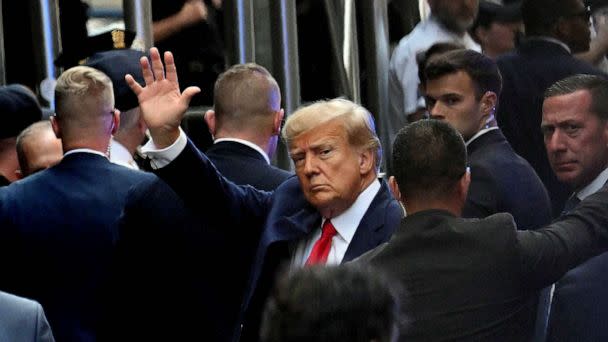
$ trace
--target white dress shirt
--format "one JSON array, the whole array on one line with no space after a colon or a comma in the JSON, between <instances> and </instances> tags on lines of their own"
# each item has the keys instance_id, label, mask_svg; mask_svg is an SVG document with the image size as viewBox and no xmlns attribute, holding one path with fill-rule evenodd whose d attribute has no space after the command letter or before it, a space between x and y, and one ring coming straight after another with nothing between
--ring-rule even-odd
<instances>
[{"instance_id":1,"label":"white dress shirt","mask_svg":"<svg viewBox=\"0 0 608 342\"><path fill-rule=\"evenodd\" d=\"M84 148L78 148L80 149L75 149L68 151L64 153L64 157L70 155L70 154L81 153L90 153L99 155L105 158L108 158L106 154L103 153L92 149Z\"/></svg>"},{"instance_id":2,"label":"white dress shirt","mask_svg":"<svg viewBox=\"0 0 608 342\"><path fill-rule=\"evenodd\" d=\"M580 190L576 192L576 196L582 201L587 197L600 190L608 180L608 168L600 173L593 181L584 187Z\"/></svg>"},{"instance_id":3,"label":"white dress shirt","mask_svg":"<svg viewBox=\"0 0 608 342\"><path fill-rule=\"evenodd\" d=\"M134 160L131 154L124 145L113 139L110 139L110 162L127 167L132 169L139 170L139 166L137 164Z\"/></svg>"},{"instance_id":4,"label":"white dress shirt","mask_svg":"<svg viewBox=\"0 0 608 342\"><path fill-rule=\"evenodd\" d=\"M335 265L340 264L355 233L364 215L367 211L373 200L381 188L380 181L374 181L359 195L351 207L339 215L330 219L337 232L337 233L332 239L331 247L326 264L331 265ZM302 267L306 262L312 251L314 245L321 236L321 230L322 224L326 221L323 217L321 224L307 237L296 243L295 253L292 254L291 268L297 268Z\"/></svg>"}]
</instances>

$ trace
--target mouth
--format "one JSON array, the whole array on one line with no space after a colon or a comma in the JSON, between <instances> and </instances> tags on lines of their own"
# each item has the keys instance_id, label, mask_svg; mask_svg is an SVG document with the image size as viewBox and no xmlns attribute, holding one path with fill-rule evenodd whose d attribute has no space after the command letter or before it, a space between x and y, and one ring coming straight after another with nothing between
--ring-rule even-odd
<instances>
[{"instance_id":1,"label":"mouth","mask_svg":"<svg viewBox=\"0 0 608 342\"><path fill-rule=\"evenodd\" d=\"M554 163L554 168L556 172L566 172L571 171L576 167L577 163L574 161L565 161L567 162L562 162Z\"/></svg>"},{"instance_id":2,"label":"mouth","mask_svg":"<svg viewBox=\"0 0 608 342\"><path fill-rule=\"evenodd\" d=\"M319 184L315 185L311 185L310 187L310 191L313 192L317 192L322 191L328 188L328 185L322 184Z\"/></svg>"}]
</instances>

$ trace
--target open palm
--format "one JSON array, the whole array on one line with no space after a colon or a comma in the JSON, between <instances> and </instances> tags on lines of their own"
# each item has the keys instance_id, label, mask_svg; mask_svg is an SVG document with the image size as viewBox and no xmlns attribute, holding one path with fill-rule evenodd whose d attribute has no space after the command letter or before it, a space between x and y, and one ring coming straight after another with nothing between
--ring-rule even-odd
<instances>
[{"instance_id":1,"label":"open palm","mask_svg":"<svg viewBox=\"0 0 608 342\"><path fill-rule=\"evenodd\" d=\"M179 126L193 96L201 90L197 87L189 87L181 94L174 60L171 52L165 52L164 57L165 67L157 49L153 47L150 51L150 62L145 56L140 59L145 86L140 85L131 75L126 75L125 80L138 98L139 104L143 119L150 130L153 140L157 143L168 139L173 141L179 134Z\"/></svg>"}]
</instances>

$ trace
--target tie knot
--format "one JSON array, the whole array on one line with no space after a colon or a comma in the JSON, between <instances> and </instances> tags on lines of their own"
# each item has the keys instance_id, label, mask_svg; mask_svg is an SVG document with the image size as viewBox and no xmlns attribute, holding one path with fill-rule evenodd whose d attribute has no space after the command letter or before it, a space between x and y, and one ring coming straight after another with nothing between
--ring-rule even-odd
<instances>
[{"instance_id":1,"label":"tie knot","mask_svg":"<svg viewBox=\"0 0 608 342\"><path fill-rule=\"evenodd\" d=\"M326 238L333 237L337 232L335 228L329 219L328 219L323 223L322 230L322 238Z\"/></svg>"}]
</instances>

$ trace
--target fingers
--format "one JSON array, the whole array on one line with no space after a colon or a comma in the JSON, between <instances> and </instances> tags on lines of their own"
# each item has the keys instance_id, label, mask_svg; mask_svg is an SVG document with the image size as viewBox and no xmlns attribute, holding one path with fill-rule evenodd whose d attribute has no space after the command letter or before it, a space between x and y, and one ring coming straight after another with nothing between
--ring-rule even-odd
<instances>
[{"instance_id":1,"label":"fingers","mask_svg":"<svg viewBox=\"0 0 608 342\"><path fill-rule=\"evenodd\" d=\"M171 52L167 51L164 54L164 59L166 71L166 77L169 81L177 83L178 82L178 78L175 64L173 56Z\"/></svg>"},{"instance_id":2,"label":"fingers","mask_svg":"<svg viewBox=\"0 0 608 342\"><path fill-rule=\"evenodd\" d=\"M187 88L183 91L181 98L181 101L185 102L186 107L188 106L193 96L202 91L199 87L192 86Z\"/></svg>"},{"instance_id":3,"label":"fingers","mask_svg":"<svg viewBox=\"0 0 608 342\"><path fill-rule=\"evenodd\" d=\"M139 83L134 79L132 75L128 74L126 75L125 76L125 80L128 85L135 94L136 96L140 96L139 95L143 89Z\"/></svg>"},{"instance_id":4,"label":"fingers","mask_svg":"<svg viewBox=\"0 0 608 342\"><path fill-rule=\"evenodd\" d=\"M162 80L165 78L164 71L163 63L160 57L160 53L159 53L158 49L154 47L150 49L150 55L152 66L152 70L154 77L154 79L158 80Z\"/></svg>"},{"instance_id":5,"label":"fingers","mask_svg":"<svg viewBox=\"0 0 608 342\"><path fill-rule=\"evenodd\" d=\"M148 58L146 57L141 57L140 59L140 63L142 71L142 75L144 79L145 83L145 85L149 85L153 83L154 81L154 77L150 68L150 64Z\"/></svg>"}]
</instances>

